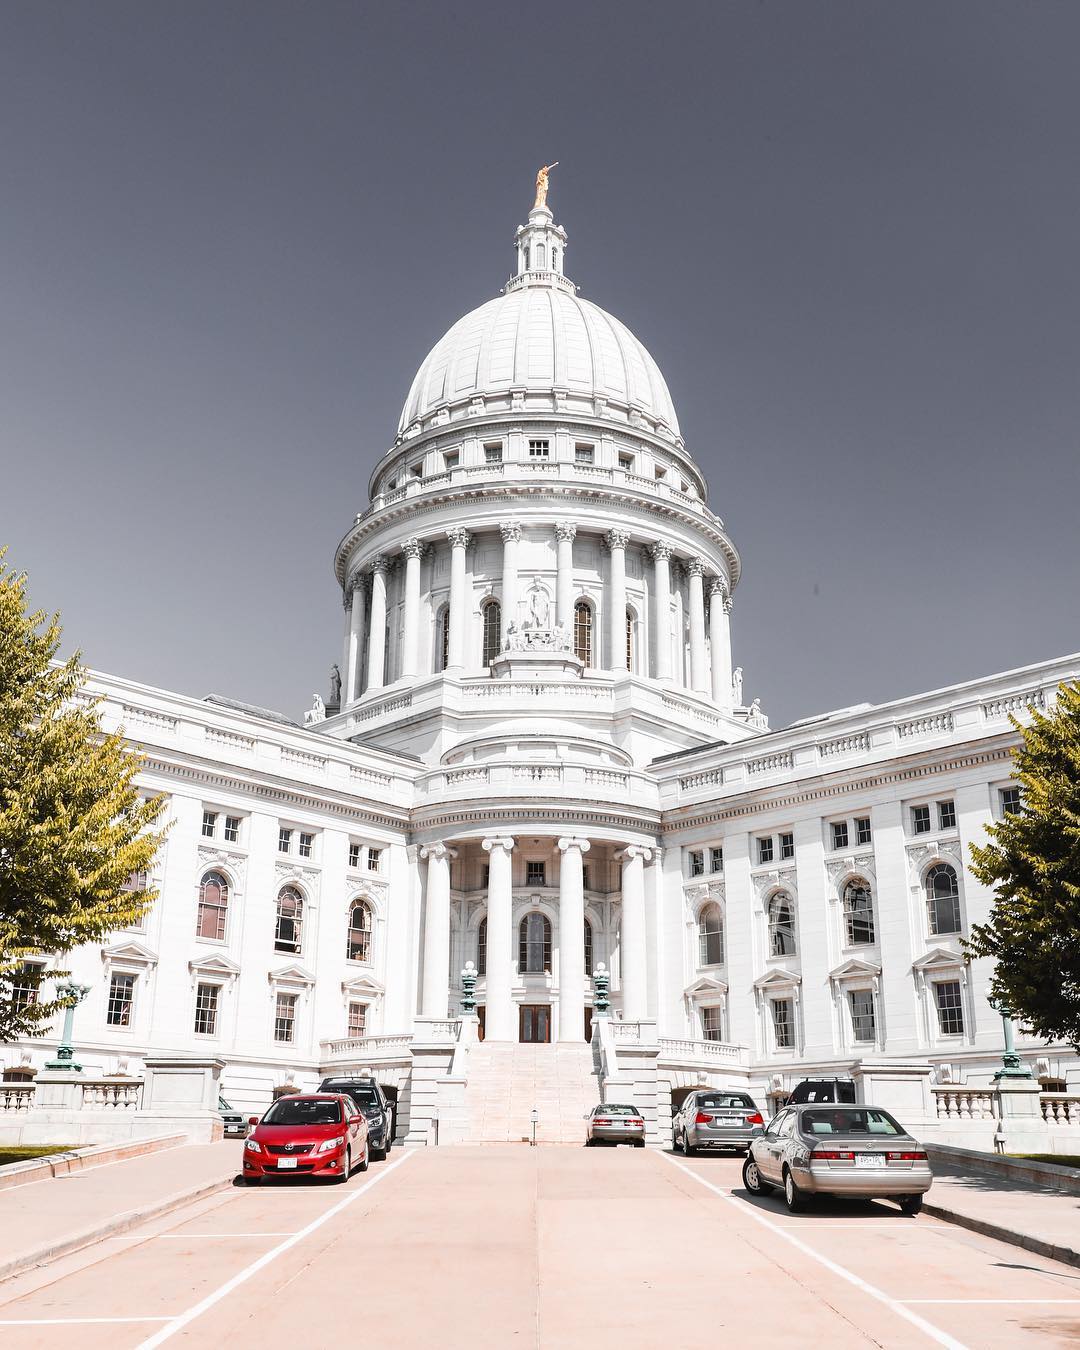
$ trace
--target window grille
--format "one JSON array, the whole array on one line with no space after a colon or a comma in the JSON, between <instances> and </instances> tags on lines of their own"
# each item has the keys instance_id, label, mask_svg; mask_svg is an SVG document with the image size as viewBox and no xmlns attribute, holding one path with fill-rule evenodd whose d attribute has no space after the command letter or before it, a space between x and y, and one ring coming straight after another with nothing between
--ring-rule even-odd
<instances>
[{"instance_id":1,"label":"window grille","mask_svg":"<svg viewBox=\"0 0 1080 1350\"><path fill-rule=\"evenodd\" d=\"M196 937L223 942L226 934L229 888L227 880L219 872L207 872L200 882L197 915Z\"/></svg>"},{"instance_id":2,"label":"window grille","mask_svg":"<svg viewBox=\"0 0 1080 1350\"><path fill-rule=\"evenodd\" d=\"M372 946L372 913L369 907L362 902L351 907L347 939L347 959L366 963L370 963Z\"/></svg>"},{"instance_id":3,"label":"window grille","mask_svg":"<svg viewBox=\"0 0 1080 1350\"><path fill-rule=\"evenodd\" d=\"M937 802L939 828L943 830L956 828L956 814L954 801L949 800Z\"/></svg>"},{"instance_id":4,"label":"window grille","mask_svg":"<svg viewBox=\"0 0 1080 1350\"><path fill-rule=\"evenodd\" d=\"M873 994L871 990L855 990L850 992L849 1001L851 1015L853 1039L857 1042L873 1042L875 1038L875 1014Z\"/></svg>"},{"instance_id":5,"label":"window grille","mask_svg":"<svg viewBox=\"0 0 1080 1350\"><path fill-rule=\"evenodd\" d=\"M487 939L487 920L485 917L479 924L477 935L477 944L476 967L478 975L486 975Z\"/></svg>"},{"instance_id":6,"label":"window grille","mask_svg":"<svg viewBox=\"0 0 1080 1350\"><path fill-rule=\"evenodd\" d=\"M278 993L276 997L274 1029L274 1041L280 1043L290 1043L294 1042L296 1007L299 996L289 993Z\"/></svg>"},{"instance_id":7,"label":"window grille","mask_svg":"<svg viewBox=\"0 0 1080 1350\"><path fill-rule=\"evenodd\" d=\"M241 821L240 817L230 816L226 816L224 826L224 841L229 842L236 843L238 840Z\"/></svg>"},{"instance_id":8,"label":"window grille","mask_svg":"<svg viewBox=\"0 0 1080 1350\"><path fill-rule=\"evenodd\" d=\"M875 939L874 919L872 894L869 885L861 880L854 880L845 885L843 897L847 946L872 944Z\"/></svg>"},{"instance_id":9,"label":"window grille","mask_svg":"<svg viewBox=\"0 0 1080 1350\"><path fill-rule=\"evenodd\" d=\"M702 1008L701 1013L703 1040L718 1042L723 1040L722 1017L722 1008L718 1005L709 1005Z\"/></svg>"},{"instance_id":10,"label":"window grille","mask_svg":"<svg viewBox=\"0 0 1080 1350\"><path fill-rule=\"evenodd\" d=\"M871 843L872 839L871 821L870 818L856 818L855 822L856 832L856 840L859 845L866 845Z\"/></svg>"},{"instance_id":11,"label":"window grille","mask_svg":"<svg viewBox=\"0 0 1080 1350\"><path fill-rule=\"evenodd\" d=\"M367 1004L355 1001L350 1001L348 1009L348 1019L347 1034L350 1039L362 1039L366 1034L366 1028Z\"/></svg>"},{"instance_id":12,"label":"window grille","mask_svg":"<svg viewBox=\"0 0 1080 1350\"><path fill-rule=\"evenodd\" d=\"M964 1023L960 981L942 981L935 983L934 987L940 1034L945 1035L963 1035Z\"/></svg>"},{"instance_id":13,"label":"window grille","mask_svg":"<svg viewBox=\"0 0 1080 1350\"><path fill-rule=\"evenodd\" d=\"M501 633L501 607L498 601L490 600L483 607L482 615L483 623L483 646L482 663L485 667L489 667L502 648Z\"/></svg>"},{"instance_id":14,"label":"window grille","mask_svg":"<svg viewBox=\"0 0 1080 1350\"><path fill-rule=\"evenodd\" d=\"M111 978L107 1004L106 1021L109 1026L129 1027L131 1024L136 976L132 974L113 974Z\"/></svg>"},{"instance_id":15,"label":"window grille","mask_svg":"<svg viewBox=\"0 0 1080 1350\"><path fill-rule=\"evenodd\" d=\"M593 666L593 612L591 607L586 601L578 601L574 608L574 631L575 655L587 669Z\"/></svg>"},{"instance_id":16,"label":"window grille","mask_svg":"<svg viewBox=\"0 0 1080 1350\"><path fill-rule=\"evenodd\" d=\"M930 934L935 935L955 934L961 932L961 918L958 881L955 870L948 864L939 864L930 868L925 879L925 884Z\"/></svg>"},{"instance_id":17,"label":"window grille","mask_svg":"<svg viewBox=\"0 0 1080 1350\"><path fill-rule=\"evenodd\" d=\"M794 1026L793 1003L792 999L773 999L771 1005L775 1045L779 1049L793 1048L794 1044Z\"/></svg>"},{"instance_id":18,"label":"window grille","mask_svg":"<svg viewBox=\"0 0 1080 1350\"><path fill-rule=\"evenodd\" d=\"M519 927L519 972L524 973L550 973L552 940L550 922L545 915L535 911L528 914L523 918Z\"/></svg>"},{"instance_id":19,"label":"window grille","mask_svg":"<svg viewBox=\"0 0 1080 1350\"><path fill-rule=\"evenodd\" d=\"M195 1034L212 1036L216 1034L220 987L213 984L201 983L197 985L196 995L194 1029Z\"/></svg>"},{"instance_id":20,"label":"window grille","mask_svg":"<svg viewBox=\"0 0 1080 1350\"><path fill-rule=\"evenodd\" d=\"M709 904L701 912L698 923L699 955L699 966L705 966L722 964L725 958L723 921L721 911L717 904Z\"/></svg>"},{"instance_id":21,"label":"window grille","mask_svg":"<svg viewBox=\"0 0 1080 1350\"><path fill-rule=\"evenodd\" d=\"M788 893L780 892L773 896L769 904L769 949L772 956L781 957L794 955L796 951L796 941L793 903Z\"/></svg>"},{"instance_id":22,"label":"window grille","mask_svg":"<svg viewBox=\"0 0 1080 1350\"><path fill-rule=\"evenodd\" d=\"M921 834L929 832L931 828L930 810L928 805L920 805L912 808L912 826L914 834Z\"/></svg>"},{"instance_id":23,"label":"window grille","mask_svg":"<svg viewBox=\"0 0 1080 1350\"><path fill-rule=\"evenodd\" d=\"M301 948L303 898L298 889L287 885L278 892L276 910L275 950L280 952L299 953Z\"/></svg>"}]
</instances>

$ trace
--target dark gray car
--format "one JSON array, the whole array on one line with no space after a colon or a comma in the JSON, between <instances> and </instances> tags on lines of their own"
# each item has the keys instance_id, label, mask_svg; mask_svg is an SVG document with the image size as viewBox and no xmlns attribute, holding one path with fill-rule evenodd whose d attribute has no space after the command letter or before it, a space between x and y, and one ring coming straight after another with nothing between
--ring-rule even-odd
<instances>
[{"instance_id":1,"label":"dark gray car","mask_svg":"<svg viewBox=\"0 0 1080 1350\"><path fill-rule=\"evenodd\" d=\"M371 1077L341 1075L323 1078L319 1092L347 1095L364 1115L368 1124L370 1156L376 1160L384 1159L392 1145L394 1135L393 1108L379 1084Z\"/></svg>"},{"instance_id":2,"label":"dark gray car","mask_svg":"<svg viewBox=\"0 0 1080 1350\"><path fill-rule=\"evenodd\" d=\"M807 1197L823 1194L849 1198L894 1198L905 1215L914 1216L921 1210L923 1195L930 1187L933 1179L926 1151L887 1111L873 1106L841 1104L804 1104L784 1108L752 1144L743 1168L743 1181L749 1194L762 1195L780 1187L790 1211L802 1209Z\"/></svg>"},{"instance_id":3,"label":"dark gray car","mask_svg":"<svg viewBox=\"0 0 1080 1350\"><path fill-rule=\"evenodd\" d=\"M764 1120L753 1099L745 1091L725 1089L700 1089L689 1093L673 1120L673 1145L689 1157L699 1149L732 1149L744 1153L752 1141L762 1132Z\"/></svg>"}]
</instances>

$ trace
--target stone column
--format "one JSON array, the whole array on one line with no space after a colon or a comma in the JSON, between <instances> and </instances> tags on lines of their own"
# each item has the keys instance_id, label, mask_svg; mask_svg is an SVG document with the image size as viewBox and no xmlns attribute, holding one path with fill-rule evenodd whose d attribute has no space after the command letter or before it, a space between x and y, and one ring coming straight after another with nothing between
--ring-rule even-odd
<instances>
[{"instance_id":1,"label":"stone column","mask_svg":"<svg viewBox=\"0 0 1080 1350\"><path fill-rule=\"evenodd\" d=\"M404 606L402 666L402 677L415 678L419 672L418 646L419 642L420 578L421 561L424 545L416 537L406 540L402 546L402 553L406 560Z\"/></svg>"},{"instance_id":2,"label":"stone column","mask_svg":"<svg viewBox=\"0 0 1080 1350\"><path fill-rule=\"evenodd\" d=\"M420 851L421 858L427 861L426 903L423 938L424 966L421 1005L421 1016L444 1019L448 1014L448 994L450 943L450 863L457 853L442 842L424 845Z\"/></svg>"},{"instance_id":3,"label":"stone column","mask_svg":"<svg viewBox=\"0 0 1080 1350\"><path fill-rule=\"evenodd\" d=\"M650 547L654 563L655 665L654 678L661 680L670 680L672 676L671 647L670 582L670 568L671 546L658 540Z\"/></svg>"},{"instance_id":4,"label":"stone column","mask_svg":"<svg viewBox=\"0 0 1080 1350\"><path fill-rule=\"evenodd\" d=\"M352 622L355 605L350 579L347 579L343 590L344 628L343 655L340 669L342 678L341 711L347 705L353 696L354 669L356 664L358 639L353 632Z\"/></svg>"},{"instance_id":5,"label":"stone column","mask_svg":"<svg viewBox=\"0 0 1080 1350\"><path fill-rule=\"evenodd\" d=\"M471 538L465 528L457 526L448 531L447 536L452 546L450 578L449 616L450 628L448 646L447 669L459 669L464 666L466 615L466 551Z\"/></svg>"},{"instance_id":6,"label":"stone column","mask_svg":"<svg viewBox=\"0 0 1080 1350\"><path fill-rule=\"evenodd\" d=\"M513 979L512 944L512 852L515 841L509 837L493 837L482 840L482 847L489 855L489 871L487 915L485 1021L485 1040L517 1041L517 1028L511 991Z\"/></svg>"},{"instance_id":7,"label":"stone column","mask_svg":"<svg viewBox=\"0 0 1080 1350\"><path fill-rule=\"evenodd\" d=\"M510 624L517 622L518 597L518 579L517 548L521 535L521 524L516 521L506 521L499 526L503 544L501 623L501 650L507 650L509 644L507 635Z\"/></svg>"},{"instance_id":8,"label":"stone column","mask_svg":"<svg viewBox=\"0 0 1080 1350\"><path fill-rule=\"evenodd\" d=\"M569 837L559 839L558 846L561 853L559 907L559 1041L581 1044L584 1039L584 910L583 855L591 847L586 839Z\"/></svg>"},{"instance_id":9,"label":"stone column","mask_svg":"<svg viewBox=\"0 0 1080 1350\"><path fill-rule=\"evenodd\" d=\"M688 577L691 662L691 687L695 692L708 693L708 680L705 641L705 624L703 583L704 561L698 557L691 557L686 564Z\"/></svg>"},{"instance_id":10,"label":"stone column","mask_svg":"<svg viewBox=\"0 0 1080 1350\"><path fill-rule=\"evenodd\" d=\"M560 522L555 525L557 548L556 622L564 626L572 638L574 623L573 550L573 543L576 533L576 525L572 522Z\"/></svg>"},{"instance_id":11,"label":"stone column","mask_svg":"<svg viewBox=\"0 0 1080 1350\"><path fill-rule=\"evenodd\" d=\"M729 617L731 606L731 598L723 579L716 577L711 580L709 622L710 637L712 698L718 707L728 710L732 708L732 673Z\"/></svg>"},{"instance_id":12,"label":"stone column","mask_svg":"<svg viewBox=\"0 0 1080 1350\"><path fill-rule=\"evenodd\" d=\"M622 864L621 885L620 965L622 994L622 1014L625 1021L637 1021L647 1017L647 975L644 864L652 859L652 849L638 845L629 845L617 855Z\"/></svg>"},{"instance_id":13,"label":"stone column","mask_svg":"<svg viewBox=\"0 0 1080 1350\"><path fill-rule=\"evenodd\" d=\"M384 684L386 608L386 577L390 564L390 559L381 554L372 560L372 588L369 625L367 690L382 688Z\"/></svg>"},{"instance_id":14,"label":"stone column","mask_svg":"<svg viewBox=\"0 0 1080 1350\"><path fill-rule=\"evenodd\" d=\"M605 537L611 556L611 571L608 601L609 605L608 626L609 657L608 668L613 671L625 671L627 667L625 559L625 550L629 540L629 533L621 530L610 530Z\"/></svg>"}]
</instances>

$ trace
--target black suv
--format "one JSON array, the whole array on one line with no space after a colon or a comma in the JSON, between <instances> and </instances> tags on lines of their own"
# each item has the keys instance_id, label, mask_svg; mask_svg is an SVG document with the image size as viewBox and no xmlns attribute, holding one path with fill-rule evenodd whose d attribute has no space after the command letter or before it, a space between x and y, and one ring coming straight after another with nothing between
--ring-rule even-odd
<instances>
[{"instance_id":1,"label":"black suv","mask_svg":"<svg viewBox=\"0 0 1080 1350\"><path fill-rule=\"evenodd\" d=\"M376 1160L384 1159L393 1142L393 1109L379 1084L371 1077L325 1077L319 1087L320 1092L347 1095L364 1115L368 1123L370 1156Z\"/></svg>"},{"instance_id":2,"label":"black suv","mask_svg":"<svg viewBox=\"0 0 1080 1350\"><path fill-rule=\"evenodd\" d=\"M851 1078L834 1077L832 1078L806 1079L797 1084L787 1101L787 1106L805 1103L847 1103L852 1104L856 1102L855 1082Z\"/></svg>"}]
</instances>

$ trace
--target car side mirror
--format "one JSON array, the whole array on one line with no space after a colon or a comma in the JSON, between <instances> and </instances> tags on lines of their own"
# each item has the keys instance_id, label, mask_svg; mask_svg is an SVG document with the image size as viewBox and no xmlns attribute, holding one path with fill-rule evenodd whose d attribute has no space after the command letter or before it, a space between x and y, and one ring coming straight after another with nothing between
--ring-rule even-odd
<instances>
[{"instance_id":1,"label":"car side mirror","mask_svg":"<svg viewBox=\"0 0 1080 1350\"><path fill-rule=\"evenodd\" d=\"M248 1126L257 1126L259 1123L259 1118L255 1116L251 1116L248 1120Z\"/></svg>"}]
</instances>

